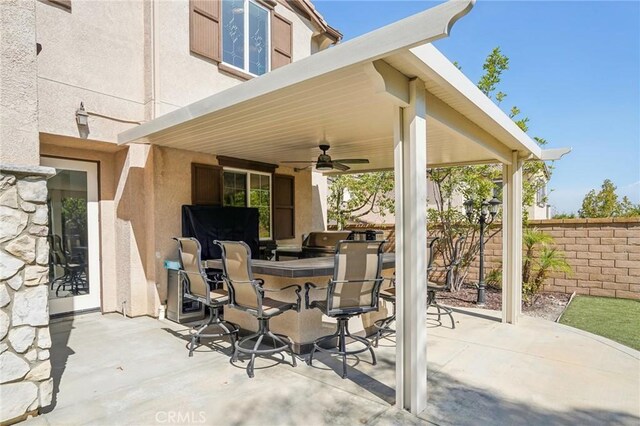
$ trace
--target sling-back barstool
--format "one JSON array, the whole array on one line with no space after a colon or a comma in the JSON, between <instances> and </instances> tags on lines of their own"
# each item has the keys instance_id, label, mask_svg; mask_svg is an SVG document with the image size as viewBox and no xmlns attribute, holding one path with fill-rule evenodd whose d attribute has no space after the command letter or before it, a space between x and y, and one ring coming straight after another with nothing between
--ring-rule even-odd
<instances>
[{"instance_id":1,"label":"sling-back barstool","mask_svg":"<svg viewBox=\"0 0 640 426\"><path fill-rule=\"evenodd\" d=\"M374 326L377 330L374 340L374 347L377 347L380 339L386 334L392 334L396 332L390 325L396 320L396 284L395 272L394 276L390 279L391 283L390 287L385 288L380 291L380 298L383 300L392 304L392 315L374 322ZM429 256L427 268L427 276L433 267L435 246L440 238L436 237L431 239L429 246Z\"/></svg>"},{"instance_id":2,"label":"sling-back barstool","mask_svg":"<svg viewBox=\"0 0 640 426\"><path fill-rule=\"evenodd\" d=\"M179 271L179 277L185 284L185 290L184 297L201 302L209 308L209 316L208 321L194 327L195 333L192 333L189 348L189 357L193 356L196 344L203 337L207 338L229 336L232 346L235 344L239 328L234 324L220 318L219 313L220 309L229 302L229 293L223 288L211 288L211 286L216 287L222 282L215 282L209 279L202 266L201 251L201 246L198 240L194 238L173 238L178 242L181 267ZM221 331L214 333L205 333L206 329L213 326L217 327Z\"/></svg>"},{"instance_id":3,"label":"sling-back barstool","mask_svg":"<svg viewBox=\"0 0 640 426\"><path fill-rule=\"evenodd\" d=\"M296 367L296 360L291 339L286 336L271 332L269 328L269 319L291 310L299 312L301 299L300 292L302 287L298 285L290 285L278 290L265 289L263 280L254 278L252 272L250 247L245 243L234 241L213 241L221 248L223 271L223 278L227 284L230 294L230 307L241 310L255 317L258 321L258 331L236 342L232 361L237 361L239 353L250 354L251 358L246 370L249 377L254 377L254 365L256 356L268 355L285 351L289 351L292 358L292 365ZM266 297L264 293L274 293L281 292L293 288L296 294L297 302L285 302ZM274 348L260 349L261 344L265 338L271 339ZM250 348L245 345L255 340Z\"/></svg>"},{"instance_id":4,"label":"sling-back barstool","mask_svg":"<svg viewBox=\"0 0 640 426\"><path fill-rule=\"evenodd\" d=\"M453 255L450 264L445 266L444 269L446 271L445 282L444 284L436 283L428 280L427 291L427 309L430 307L435 307L438 312L427 312L427 315L436 316L438 322L441 322L441 317L444 315L448 315L451 321L452 329L455 329L455 321L453 317L453 310L449 307L439 304L436 298L436 293L450 290L452 285L453 275L454 268L459 264L461 260L462 246L465 240L465 237L458 237L454 243Z\"/></svg>"},{"instance_id":5,"label":"sling-back barstool","mask_svg":"<svg viewBox=\"0 0 640 426\"><path fill-rule=\"evenodd\" d=\"M320 288L312 283L305 283L305 303L307 309L316 308L322 311L326 315L337 319L337 329L334 334L325 336L315 340L307 364L312 365L314 353L318 351L341 355L343 361L342 378L347 378L347 367L346 356L370 351L373 360L371 364L376 365L376 359L372 344L368 339L351 334L348 329L348 322L350 318L369 312L377 311L379 307L379 291L383 279L381 275L382 267L382 248L385 241L340 241L336 247L334 272L333 277L325 287ZM317 290L326 290L326 297L319 300L311 301L309 295L311 287ZM347 337L364 345L364 349L346 350ZM337 345L331 346L337 338Z\"/></svg>"}]
</instances>

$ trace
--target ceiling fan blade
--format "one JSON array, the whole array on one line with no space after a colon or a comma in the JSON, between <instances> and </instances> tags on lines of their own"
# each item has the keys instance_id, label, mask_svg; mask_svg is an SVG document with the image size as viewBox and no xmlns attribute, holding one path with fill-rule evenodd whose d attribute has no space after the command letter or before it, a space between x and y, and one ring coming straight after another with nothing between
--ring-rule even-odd
<instances>
[{"instance_id":1,"label":"ceiling fan blade","mask_svg":"<svg viewBox=\"0 0 640 426\"><path fill-rule=\"evenodd\" d=\"M369 160L367 159L339 159L337 160L332 160L335 162L337 161L344 164L350 163L348 164L369 164Z\"/></svg>"},{"instance_id":2,"label":"ceiling fan blade","mask_svg":"<svg viewBox=\"0 0 640 426\"><path fill-rule=\"evenodd\" d=\"M334 169L337 169L343 171L347 171L351 168L350 167L340 162L334 160L332 163Z\"/></svg>"},{"instance_id":3,"label":"ceiling fan blade","mask_svg":"<svg viewBox=\"0 0 640 426\"><path fill-rule=\"evenodd\" d=\"M308 163L312 164L317 162L316 161L312 161L302 160L298 161L294 160L290 160L288 161L280 161L280 163Z\"/></svg>"}]
</instances>

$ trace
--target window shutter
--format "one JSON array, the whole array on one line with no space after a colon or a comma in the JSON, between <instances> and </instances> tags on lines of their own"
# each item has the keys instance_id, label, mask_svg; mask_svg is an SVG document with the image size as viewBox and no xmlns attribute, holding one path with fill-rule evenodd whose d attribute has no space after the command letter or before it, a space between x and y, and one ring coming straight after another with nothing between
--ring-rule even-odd
<instances>
[{"instance_id":1,"label":"window shutter","mask_svg":"<svg viewBox=\"0 0 640 426\"><path fill-rule=\"evenodd\" d=\"M71 9L71 0L48 0L52 3L57 4L68 9Z\"/></svg>"},{"instance_id":2,"label":"window shutter","mask_svg":"<svg viewBox=\"0 0 640 426\"><path fill-rule=\"evenodd\" d=\"M294 196L295 188L295 180L294 176L286 175L279 175L275 174L273 177L273 199L274 205L273 207L274 239L291 239L295 238L295 200Z\"/></svg>"},{"instance_id":3,"label":"window shutter","mask_svg":"<svg viewBox=\"0 0 640 426\"><path fill-rule=\"evenodd\" d=\"M273 12L271 20L271 41L272 45L271 58L271 69L273 70L288 64L292 62L292 23L281 16Z\"/></svg>"},{"instance_id":4,"label":"window shutter","mask_svg":"<svg viewBox=\"0 0 640 426\"><path fill-rule=\"evenodd\" d=\"M218 166L192 163L192 204L197 205L222 205L222 168Z\"/></svg>"},{"instance_id":5,"label":"window shutter","mask_svg":"<svg viewBox=\"0 0 640 426\"><path fill-rule=\"evenodd\" d=\"M215 61L220 62L220 9L221 0L190 0L190 50L195 53L202 56Z\"/></svg>"}]
</instances>

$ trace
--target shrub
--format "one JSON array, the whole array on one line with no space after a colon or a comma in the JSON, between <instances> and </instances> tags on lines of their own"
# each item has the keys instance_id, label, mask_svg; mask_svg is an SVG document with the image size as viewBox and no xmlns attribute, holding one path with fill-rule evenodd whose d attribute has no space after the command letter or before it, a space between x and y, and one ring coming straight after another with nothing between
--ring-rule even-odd
<instances>
[{"instance_id":1,"label":"shrub","mask_svg":"<svg viewBox=\"0 0 640 426\"><path fill-rule=\"evenodd\" d=\"M571 273L572 271L570 266L566 261L564 254L553 247L554 242L554 238L535 228L526 228L523 234L523 243L525 250L525 255L523 258L522 293L524 302L529 304L533 302L536 295L542 290L545 280L551 272L560 272Z\"/></svg>"}]
</instances>

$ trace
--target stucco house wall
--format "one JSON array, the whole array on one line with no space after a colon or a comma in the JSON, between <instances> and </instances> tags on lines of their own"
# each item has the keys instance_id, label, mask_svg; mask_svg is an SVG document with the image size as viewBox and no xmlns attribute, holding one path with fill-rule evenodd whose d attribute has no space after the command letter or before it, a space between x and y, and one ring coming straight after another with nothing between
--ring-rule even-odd
<instances>
[{"instance_id":1,"label":"stucco house wall","mask_svg":"<svg viewBox=\"0 0 640 426\"><path fill-rule=\"evenodd\" d=\"M172 236L180 234L180 205L190 203L191 162L217 164L215 156L178 150L140 145L119 148L115 143L120 132L212 94L243 83L245 79L219 70L215 63L191 52L189 44L189 0L144 2L129 0L114 2L95 2L74 0L70 11L47 1L36 1L36 39L42 48L37 59L37 98L40 140L43 155L100 162L100 200L102 311L124 311L128 315L157 315L159 305L166 297L166 275L162 260L176 256ZM281 3L274 3L274 12L293 22L293 61L320 50L319 29L308 19ZM301 235L315 229L311 217L323 215L312 210L324 207L312 198L311 173L295 173L296 225L296 240L280 242L286 244L300 244ZM83 140L75 119L75 112L82 102L89 115L89 136ZM294 174L292 169L279 167L277 173ZM241 149L235 156L242 158Z\"/></svg>"},{"instance_id":2,"label":"stucco house wall","mask_svg":"<svg viewBox=\"0 0 640 426\"><path fill-rule=\"evenodd\" d=\"M175 243L170 238L181 233L180 205L191 203L191 162L217 164L216 156L138 144L117 146L117 134L202 98L244 82L245 78L219 71L217 64L192 53L189 42L189 0L130 0L108 1L72 0L70 8L50 0L4 0L0 2L0 198L0 332L0 423L18 421L52 403L53 383L49 358L48 244L47 179L56 173L53 168L40 166L42 158L60 158L98 163L99 244L102 311L155 316L166 295L166 276L162 260L176 257ZM302 16L306 0L300 2L302 9L296 11L284 1L261 0L293 24L292 59L296 61L329 46L336 34L314 15ZM319 222L312 219L323 215L312 210L323 207L313 196L311 172L295 173L296 240L282 243L296 243ZM76 111L82 104L88 114L89 134L76 123ZM281 167L276 173L295 174L292 169ZM235 156L243 158L241 146Z\"/></svg>"},{"instance_id":3,"label":"stucco house wall","mask_svg":"<svg viewBox=\"0 0 640 426\"><path fill-rule=\"evenodd\" d=\"M36 1L36 40L43 47L37 57L39 128L40 132L77 137L79 133L75 119L75 112L82 101L88 111L105 117L94 115L89 118L90 139L116 143L117 134L144 120L145 92L145 11L142 2L134 0L114 1L73 1L71 11L45 1Z\"/></svg>"}]
</instances>

